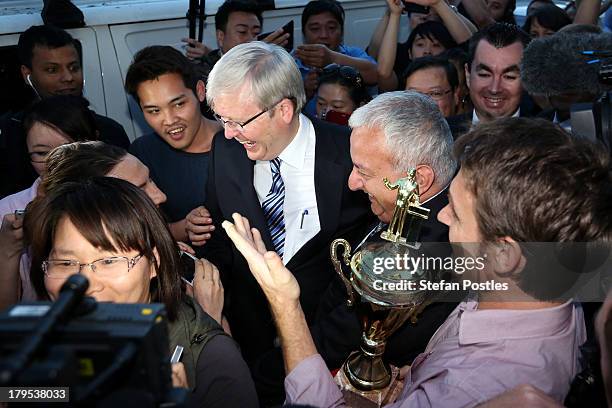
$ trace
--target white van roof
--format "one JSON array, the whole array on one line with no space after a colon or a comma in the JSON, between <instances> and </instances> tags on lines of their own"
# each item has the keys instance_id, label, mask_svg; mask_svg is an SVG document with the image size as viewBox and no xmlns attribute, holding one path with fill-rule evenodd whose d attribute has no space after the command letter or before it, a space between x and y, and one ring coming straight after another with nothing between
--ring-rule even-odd
<instances>
[{"instance_id":1,"label":"white van roof","mask_svg":"<svg viewBox=\"0 0 612 408\"><path fill-rule=\"evenodd\" d=\"M126 23L184 18L189 6L189 0L71 0L84 13L86 26L121 24ZM40 15L42 8L43 0L0 0L0 34L21 33L32 25L44 24ZM308 0L274 0L275 8L278 9L304 6ZM214 15L224 0L206 0L206 15ZM360 0L344 0L341 2L351 2Z\"/></svg>"}]
</instances>

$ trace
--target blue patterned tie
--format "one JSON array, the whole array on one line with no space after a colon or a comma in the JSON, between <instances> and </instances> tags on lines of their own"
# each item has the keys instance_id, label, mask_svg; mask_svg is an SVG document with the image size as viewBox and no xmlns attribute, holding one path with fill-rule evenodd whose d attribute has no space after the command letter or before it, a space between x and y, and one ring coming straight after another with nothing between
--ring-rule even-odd
<instances>
[{"instance_id":1,"label":"blue patterned tie","mask_svg":"<svg viewBox=\"0 0 612 408\"><path fill-rule=\"evenodd\" d=\"M274 249L281 258L283 257L285 237L285 228L283 208L285 193L285 189L283 181L281 177L280 170L281 160L277 158L270 161L272 176L272 186L263 203L262 206L268 229L270 233Z\"/></svg>"}]
</instances>

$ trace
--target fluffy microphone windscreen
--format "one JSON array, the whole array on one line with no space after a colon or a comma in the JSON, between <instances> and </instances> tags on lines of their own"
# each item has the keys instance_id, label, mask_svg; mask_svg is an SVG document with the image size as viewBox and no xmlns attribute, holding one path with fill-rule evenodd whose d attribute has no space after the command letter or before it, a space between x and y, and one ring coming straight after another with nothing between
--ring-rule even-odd
<instances>
[{"instance_id":1,"label":"fluffy microphone windscreen","mask_svg":"<svg viewBox=\"0 0 612 408\"><path fill-rule=\"evenodd\" d=\"M588 64L588 61L597 57L581 55L581 51L593 50L604 51L612 51L612 34L607 33L597 34L588 33L576 34L568 34L558 33L551 36L534 40L527 47L524 52L521 69L522 84L529 94L551 96L578 93L585 93L598 94L607 90L606 86L600 84L598 78L600 63Z\"/></svg>"}]
</instances>

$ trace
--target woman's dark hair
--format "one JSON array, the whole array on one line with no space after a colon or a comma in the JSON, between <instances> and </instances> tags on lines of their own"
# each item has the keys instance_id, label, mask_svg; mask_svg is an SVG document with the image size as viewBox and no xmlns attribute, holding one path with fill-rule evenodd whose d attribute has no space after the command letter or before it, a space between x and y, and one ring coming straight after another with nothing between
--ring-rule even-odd
<instances>
[{"instance_id":1,"label":"woman's dark hair","mask_svg":"<svg viewBox=\"0 0 612 408\"><path fill-rule=\"evenodd\" d=\"M542 3L555 5L553 0L531 0L528 4L526 14L528 17L534 11L532 8L533 4L538 3Z\"/></svg>"},{"instance_id":2,"label":"woman's dark hair","mask_svg":"<svg viewBox=\"0 0 612 408\"><path fill-rule=\"evenodd\" d=\"M58 223L63 217L67 217L87 240L95 247L107 251L137 251L154 265L157 276L151 281L150 292L152 301L164 303L170 321L176 319L178 306L182 295L179 274L180 268L179 249L172 236L165 221L149 197L137 187L126 181L110 177L96 177L85 181L65 183L43 197L38 197L28 206L24 222L24 232L32 251L31 281L38 296L43 299L49 298L45 287L42 263L49 255ZM156 260L154 249L159 257L159 264Z\"/></svg>"},{"instance_id":3,"label":"woman's dark hair","mask_svg":"<svg viewBox=\"0 0 612 408\"><path fill-rule=\"evenodd\" d=\"M412 30L405 44L406 44L409 50L411 50L414 42L416 41L417 36L424 38L427 38L433 41L437 41L444 46L446 50L457 47L457 43L452 37L450 33L443 23L436 21L428 21L420 24Z\"/></svg>"},{"instance_id":4,"label":"woman's dark hair","mask_svg":"<svg viewBox=\"0 0 612 408\"><path fill-rule=\"evenodd\" d=\"M324 68L318 79L319 87L324 84L337 84L346 88L349 96L356 107L358 107L370 101L371 97L368 93L363 79L359 72L354 68L349 66L341 66L336 64L332 64Z\"/></svg>"},{"instance_id":5,"label":"woman's dark hair","mask_svg":"<svg viewBox=\"0 0 612 408\"><path fill-rule=\"evenodd\" d=\"M455 67L453 63L446 59L438 56L425 56L414 60L409 64L402 76L402 84L406 85L407 79L413 74L418 71L431 68L439 68L444 70L449 84L452 90L455 91L459 84L457 69Z\"/></svg>"},{"instance_id":6,"label":"woman's dark hair","mask_svg":"<svg viewBox=\"0 0 612 408\"><path fill-rule=\"evenodd\" d=\"M26 134L30 131L34 124L38 122L53 128L67 135L73 142L80 141L99 140L94 113L88 108L89 102L84 98L80 96L66 95L58 95L39 100L26 110L24 117L23 124Z\"/></svg>"},{"instance_id":7,"label":"woman's dark hair","mask_svg":"<svg viewBox=\"0 0 612 408\"><path fill-rule=\"evenodd\" d=\"M341 4L335 0L311 0L304 8L301 18L302 32L304 33L305 28L310 17L327 12L331 13L334 18L336 19L340 26L343 33L345 13Z\"/></svg>"},{"instance_id":8,"label":"woman's dark hair","mask_svg":"<svg viewBox=\"0 0 612 408\"><path fill-rule=\"evenodd\" d=\"M545 4L533 11L533 13L528 16L522 29L529 34L532 25L535 20L540 25L545 28L556 32L563 27L572 23L572 21L565 11L553 4Z\"/></svg>"},{"instance_id":9,"label":"woman's dark hair","mask_svg":"<svg viewBox=\"0 0 612 408\"><path fill-rule=\"evenodd\" d=\"M516 8L516 0L508 0L508 3L506 4L506 8L503 15L502 16L497 22L506 23L516 25L516 20L514 16L514 12Z\"/></svg>"},{"instance_id":10,"label":"woman's dark hair","mask_svg":"<svg viewBox=\"0 0 612 408\"><path fill-rule=\"evenodd\" d=\"M85 180L94 177L101 177L106 175L125 158L128 152L119 147L115 146L99 141L93 141L89 142L76 142L60 146L52 150L46 158L47 171L42 177L40 187L43 193L54 191L59 186L67 182L76 182Z\"/></svg>"}]
</instances>

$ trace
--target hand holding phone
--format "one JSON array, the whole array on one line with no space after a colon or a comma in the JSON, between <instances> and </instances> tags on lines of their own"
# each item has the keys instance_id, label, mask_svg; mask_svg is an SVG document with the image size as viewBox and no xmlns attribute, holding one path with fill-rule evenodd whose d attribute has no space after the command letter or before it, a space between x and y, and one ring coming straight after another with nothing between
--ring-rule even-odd
<instances>
[{"instance_id":1,"label":"hand holding phone","mask_svg":"<svg viewBox=\"0 0 612 408\"><path fill-rule=\"evenodd\" d=\"M422 14L429 14L430 10L430 6L425 6L412 2L406 0L402 0L402 1L404 5L404 9L408 15L409 14L415 13Z\"/></svg>"},{"instance_id":2,"label":"hand holding phone","mask_svg":"<svg viewBox=\"0 0 612 408\"><path fill-rule=\"evenodd\" d=\"M293 49L293 43L294 23L292 19L290 22L289 22L279 29L273 32L268 32L258 35L257 40L277 45L282 46L290 53Z\"/></svg>"},{"instance_id":3,"label":"hand holding phone","mask_svg":"<svg viewBox=\"0 0 612 408\"><path fill-rule=\"evenodd\" d=\"M191 59L197 59L201 58L209 53L210 49L204 44L194 39L190 38L182 38L181 41L185 43L184 47L186 56Z\"/></svg>"},{"instance_id":4,"label":"hand holding phone","mask_svg":"<svg viewBox=\"0 0 612 408\"><path fill-rule=\"evenodd\" d=\"M179 252L181 259L183 268L181 275L181 279L188 285L193 286L193 282L195 275L195 271L196 267L199 262L198 258L186 251L180 250Z\"/></svg>"}]
</instances>

